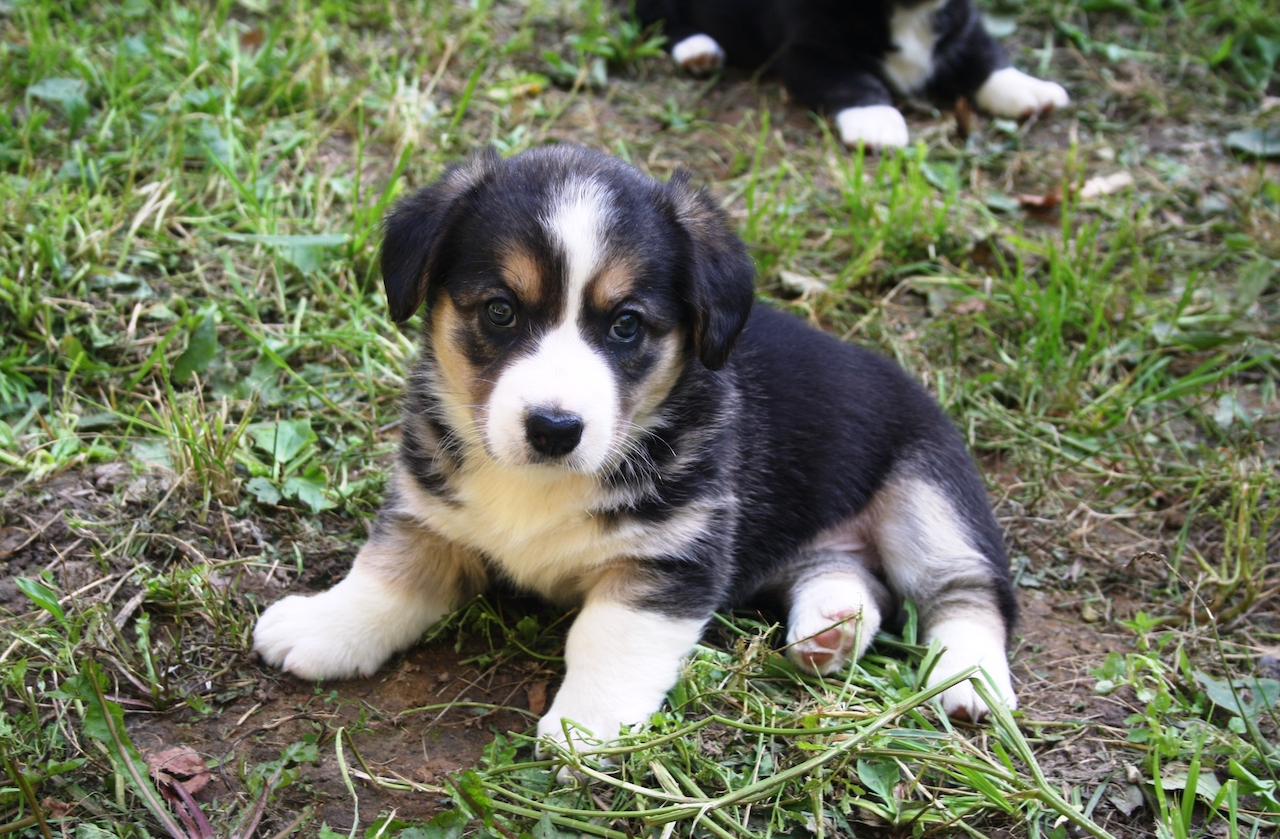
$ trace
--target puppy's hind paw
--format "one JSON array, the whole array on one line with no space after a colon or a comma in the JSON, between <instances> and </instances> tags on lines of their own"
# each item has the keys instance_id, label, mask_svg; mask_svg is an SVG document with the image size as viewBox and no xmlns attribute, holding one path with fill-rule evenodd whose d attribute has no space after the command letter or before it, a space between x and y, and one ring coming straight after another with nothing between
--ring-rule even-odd
<instances>
[{"instance_id":1,"label":"puppy's hind paw","mask_svg":"<svg viewBox=\"0 0 1280 839\"><path fill-rule=\"evenodd\" d=\"M843 143L853 149L862 144L868 151L906 147L909 137L906 120L897 109L888 105L874 105L861 107L847 108L838 113L835 120Z\"/></svg>"},{"instance_id":2,"label":"puppy's hind paw","mask_svg":"<svg viewBox=\"0 0 1280 839\"><path fill-rule=\"evenodd\" d=\"M815 618L823 626L807 628L798 624L789 630L787 655L798 669L814 675L827 675L839 671L866 646L865 642L860 644L859 631L866 631L856 611L841 611L825 617L811 616L810 623Z\"/></svg>"},{"instance_id":3,"label":"puppy's hind paw","mask_svg":"<svg viewBox=\"0 0 1280 839\"><path fill-rule=\"evenodd\" d=\"M672 56L675 62L688 72L697 75L707 75L722 68L725 61L725 52L714 39L704 34L696 34L682 40L673 47Z\"/></svg>"},{"instance_id":4,"label":"puppy's hind paw","mask_svg":"<svg viewBox=\"0 0 1280 839\"><path fill-rule=\"evenodd\" d=\"M978 107L994 116L1013 119L1023 119L1039 114L1044 114L1067 105L1070 99L1062 85L1033 77L1009 66L992 74L978 91L975 98Z\"/></svg>"},{"instance_id":5,"label":"puppy's hind paw","mask_svg":"<svg viewBox=\"0 0 1280 839\"><path fill-rule=\"evenodd\" d=\"M972 679L954 686L941 694L940 700L945 713L952 719L973 722L980 722L990 714L991 708L974 687ZM1017 707L1017 700L1010 687L1009 691L997 690L997 695L1011 711ZM981 674L974 678L983 678Z\"/></svg>"}]
</instances>

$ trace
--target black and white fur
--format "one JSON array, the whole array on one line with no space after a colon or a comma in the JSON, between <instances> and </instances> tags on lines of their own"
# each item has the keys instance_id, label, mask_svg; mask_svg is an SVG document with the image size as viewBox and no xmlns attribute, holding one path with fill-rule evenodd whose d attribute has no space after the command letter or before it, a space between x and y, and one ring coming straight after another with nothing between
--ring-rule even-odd
<instances>
[{"instance_id":1,"label":"black and white fur","mask_svg":"<svg viewBox=\"0 0 1280 839\"><path fill-rule=\"evenodd\" d=\"M1023 118L1067 105L1068 95L1060 85L1031 77L1010 66L1002 50L983 27L979 16L968 0L637 0L635 11L643 24L663 23L674 60L690 72L708 72L727 64L753 70L765 67L780 73L789 91L802 105L832 115L844 144L875 149L906 146L909 134L904 117L893 106L893 95L923 94L949 104L964 95L986 112L1000 117Z\"/></svg>"},{"instance_id":2,"label":"black and white fur","mask_svg":"<svg viewBox=\"0 0 1280 839\"><path fill-rule=\"evenodd\" d=\"M381 266L393 317L401 321L425 305L421 351L408 378L402 444L387 499L347 578L323 594L285 597L264 612L255 629L255 648L267 662L307 679L367 676L466 599L496 579L581 610L567 637L567 675L538 732L562 739L566 720L606 741L658 709L714 611L767 598L785 605L790 658L806 672L831 674L862 653L905 596L919 604L923 639L947 648L931 677L935 683L973 665L982 666L999 696L1014 705L1005 644L1016 610L1002 542L977 472L957 432L927 393L891 361L851 346L753 300L753 265L716 202L679 175L664 185L615 159L577 147L537 148L505 161L490 151L447 171L435 184L400 202L387 219ZM976 720L989 710L968 681L941 695L947 713Z\"/></svg>"}]
</instances>

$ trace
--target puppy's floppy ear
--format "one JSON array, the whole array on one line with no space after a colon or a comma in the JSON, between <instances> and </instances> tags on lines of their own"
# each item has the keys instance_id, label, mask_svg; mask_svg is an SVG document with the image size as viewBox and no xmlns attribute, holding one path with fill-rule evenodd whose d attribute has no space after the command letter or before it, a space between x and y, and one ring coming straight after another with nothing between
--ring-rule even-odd
<instances>
[{"instance_id":1,"label":"puppy's floppy ear","mask_svg":"<svg viewBox=\"0 0 1280 839\"><path fill-rule=\"evenodd\" d=\"M685 298L693 314L693 336L698 356L705 367L715 371L724 366L750 313L754 296L755 269L742 241L731 229L727 216L708 192L691 187L687 170L678 170L668 183L667 189L674 204L679 222L689 236L691 247L688 285Z\"/></svg>"},{"instance_id":2,"label":"puppy's floppy ear","mask_svg":"<svg viewBox=\"0 0 1280 839\"><path fill-rule=\"evenodd\" d=\"M433 263L438 256L440 243L449 228L454 209L463 198L501 166L502 161L496 150L489 147L463 163L449 167L434 183L399 201L384 219L384 237L381 249L381 270L391 316L394 322L406 321L424 302L432 280Z\"/></svg>"}]
</instances>

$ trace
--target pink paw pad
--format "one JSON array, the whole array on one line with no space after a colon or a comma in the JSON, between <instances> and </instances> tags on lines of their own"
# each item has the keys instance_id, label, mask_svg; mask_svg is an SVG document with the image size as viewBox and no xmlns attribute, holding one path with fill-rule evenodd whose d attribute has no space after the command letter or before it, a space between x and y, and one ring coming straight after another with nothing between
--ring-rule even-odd
<instances>
[{"instance_id":1,"label":"pink paw pad","mask_svg":"<svg viewBox=\"0 0 1280 839\"><path fill-rule=\"evenodd\" d=\"M825 674L839 669L854 650L857 630L856 611L841 611L824 617L825 623L840 623L793 644L790 650L793 661L803 669L818 674Z\"/></svg>"}]
</instances>

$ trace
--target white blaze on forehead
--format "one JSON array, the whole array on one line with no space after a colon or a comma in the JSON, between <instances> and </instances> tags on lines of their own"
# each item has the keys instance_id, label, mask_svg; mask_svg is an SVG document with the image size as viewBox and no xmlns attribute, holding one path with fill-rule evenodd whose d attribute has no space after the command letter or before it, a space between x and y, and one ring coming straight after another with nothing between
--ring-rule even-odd
<instances>
[{"instance_id":1,"label":"white blaze on forehead","mask_svg":"<svg viewBox=\"0 0 1280 839\"><path fill-rule=\"evenodd\" d=\"M612 214L607 187L592 179L579 179L568 182L552 199L550 209L541 220L550 240L563 254L565 266L562 281L564 307L557 322L540 338L533 352L515 361L500 376L490 398L485 428L490 451L498 460L515 466L537 459L526 437L526 418L532 410L550 410L578 415L584 424L580 443L563 462L574 469L591 472L600 469L610 458L619 412L617 388L609 362L582 336L578 323L587 284L597 272L605 252L604 239Z\"/></svg>"},{"instance_id":2,"label":"white blaze on forehead","mask_svg":"<svg viewBox=\"0 0 1280 839\"><path fill-rule=\"evenodd\" d=\"M561 250L565 259L564 292L565 306L563 323L570 324L576 321L580 310L585 287L597 270L604 250L603 239L612 215L607 187L592 179L575 179L567 183L553 199L551 209L541 221L549 237Z\"/></svg>"}]
</instances>

